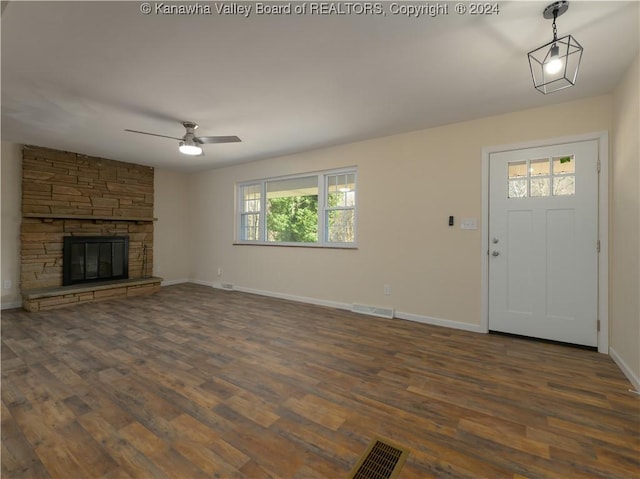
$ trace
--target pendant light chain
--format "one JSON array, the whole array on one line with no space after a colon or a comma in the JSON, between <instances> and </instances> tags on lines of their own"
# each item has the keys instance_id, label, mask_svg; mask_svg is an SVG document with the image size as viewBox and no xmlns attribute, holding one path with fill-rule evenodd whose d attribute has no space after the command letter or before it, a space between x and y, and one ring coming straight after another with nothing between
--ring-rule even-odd
<instances>
[{"instance_id":1,"label":"pendant light chain","mask_svg":"<svg viewBox=\"0 0 640 479\"><path fill-rule=\"evenodd\" d=\"M553 33L553 40L554 42L557 41L557 34L556 21L558 13L558 9L554 9L553 14L553 21L552 25Z\"/></svg>"}]
</instances>

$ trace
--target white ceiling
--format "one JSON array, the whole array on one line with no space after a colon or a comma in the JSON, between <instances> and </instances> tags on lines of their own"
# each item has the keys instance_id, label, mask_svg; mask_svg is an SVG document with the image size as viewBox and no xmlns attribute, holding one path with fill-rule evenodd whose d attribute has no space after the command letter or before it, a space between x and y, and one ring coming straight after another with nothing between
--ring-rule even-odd
<instances>
[{"instance_id":1,"label":"white ceiling","mask_svg":"<svg viewBox=\"0 0 640 479\"><path fill-rule=\"evenodd\" d=\"M552 39L551 22L541 16L547 2L499 2L499 15L456 15L452 1L447 16L412 18L391 14L389 2L383 2L386 15L255 15L255 2L243 2L254 7L251 17L216 14L216 2L202 0L214 13L196 16L140 14L140 2L2 2L2 139L189 172L414 130L607 93L613 89L639 50L639 2L573 1L567 13L558 19L558 36L572 34L585 49L576 87L544 96L533 88L526 53ZM179 121L197 121L200 135L238 135L243 143L205 145L205 157L188 157L177 153L177 141L124 132L125 128L179 137L185 133Z\"/></svg>"}]
</instances>

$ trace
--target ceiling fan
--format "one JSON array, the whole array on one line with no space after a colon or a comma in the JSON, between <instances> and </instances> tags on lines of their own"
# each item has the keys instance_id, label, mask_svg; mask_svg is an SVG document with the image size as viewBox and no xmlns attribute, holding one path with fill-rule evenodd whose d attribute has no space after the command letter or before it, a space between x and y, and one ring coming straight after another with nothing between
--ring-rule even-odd
<instances>
[{"instance_id":1,"label":"ceiling fan","mask_svg":"<svg viewBox=\"0 0 640 479\"><path fill-rule=\"evenodd\" d=\"M142 134L173 139L179 141L179 151L184 154L189 155L202 155L203 153L202 144L227 143L241 142L240 138L236 136L196 136L195 131L198 127L197 123L184 121L182 124L186 130L186 134L181 138L146 132L128 129L125 129L125 131Z\"/></svg>"}]
</instances>

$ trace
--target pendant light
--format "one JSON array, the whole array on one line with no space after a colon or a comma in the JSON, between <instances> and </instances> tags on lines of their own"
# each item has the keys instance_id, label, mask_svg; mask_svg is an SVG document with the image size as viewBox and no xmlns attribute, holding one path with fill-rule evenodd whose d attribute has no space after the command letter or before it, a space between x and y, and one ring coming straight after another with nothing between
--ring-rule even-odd
<instances>
[{"instance_id":1,"label":"pendant light","mask_svg":"<svg viewBox=\"0 0 640 479\"><path fill-rule=\"evenodd\" d=\"M573 86L576 80L583 50L582 46L578 43L572 35L567 35L561 38L557 38L556 19L568 10L569 5L567 0L561 0L547 6L543 12L543 18L548 19L553 19L553 40L528 53L528 56L532 78L536 89L544 94L549 93Z\"/></svg>"}]
</instances>

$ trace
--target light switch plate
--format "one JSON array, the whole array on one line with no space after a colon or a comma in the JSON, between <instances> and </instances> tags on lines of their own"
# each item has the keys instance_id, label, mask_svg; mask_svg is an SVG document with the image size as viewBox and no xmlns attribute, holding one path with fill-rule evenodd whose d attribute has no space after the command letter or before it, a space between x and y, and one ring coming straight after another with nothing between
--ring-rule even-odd
<instances>
[{"instance_id":1,"label":"light switch plate","mask_svg":"<svg viewBox=\"0 0 640 479\"><path fill-rule=\"evenodd\" d=\"M461 222L460 223L460 227L461 229L470 230L476 230L477 228L477 219L475 218L462 218Z\"/></svg>"}]
</instances>

